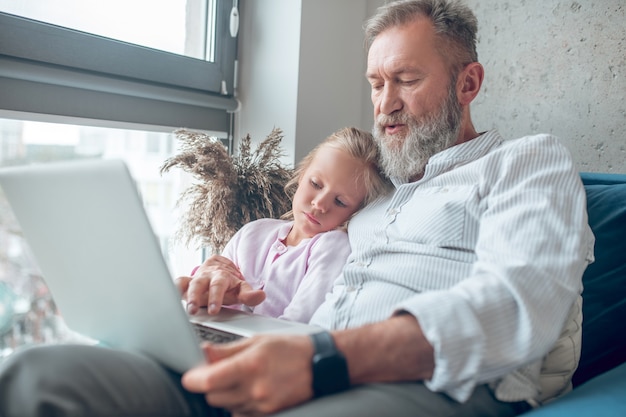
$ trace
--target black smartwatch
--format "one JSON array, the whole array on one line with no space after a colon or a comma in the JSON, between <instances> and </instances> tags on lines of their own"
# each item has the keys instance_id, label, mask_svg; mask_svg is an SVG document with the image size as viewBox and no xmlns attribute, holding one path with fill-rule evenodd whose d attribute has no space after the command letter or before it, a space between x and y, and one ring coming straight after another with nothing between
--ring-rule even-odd
<instances>
[{"instance_id":1,"label":"black smartwatch","mask_svg":"<svg viewBox=\"0 0 626 417\"><path fill-rule=\"evenodd\" d=\"M313 380L313 389L315 397L318 397L335 393L346 390L350 387L350 382L347 364L346 360L342 353L337 349L332 336L329 332L324 331L310 335L315 351L312 362Z\"/></svg>"}]
</instances>

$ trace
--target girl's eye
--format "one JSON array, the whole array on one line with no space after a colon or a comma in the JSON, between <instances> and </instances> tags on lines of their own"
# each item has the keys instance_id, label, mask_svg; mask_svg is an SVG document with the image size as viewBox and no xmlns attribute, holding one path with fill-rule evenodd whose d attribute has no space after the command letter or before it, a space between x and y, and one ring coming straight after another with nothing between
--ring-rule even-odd
<instances>
[{"instance_id":1,"label":"girl's eye","mask_svg":"<svg viewBox=\"0 0 626 417\"><path fill-rule=\"evenodd\" d=\"M310 183L314 188L319 189L322 187L313 179L312 180L311 178Z\"/></svg>"},{"instance_id":2,"label":"girl's eye","mask_svg":"<svg viewBox=\"0 0 626 417\"><path fill-rule=\"evenodd\" d=\"M346 204L341 200L337 198L336 200L335 198L335 201L336 205L343 208L347 207L347 204Z\"/></svg>"}]
</instances>

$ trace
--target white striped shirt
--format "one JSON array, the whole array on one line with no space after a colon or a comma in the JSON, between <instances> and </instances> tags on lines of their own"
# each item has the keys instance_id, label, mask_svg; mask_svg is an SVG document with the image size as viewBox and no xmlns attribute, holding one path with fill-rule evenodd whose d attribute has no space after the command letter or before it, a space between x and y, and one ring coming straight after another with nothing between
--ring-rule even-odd
<instances>
[{"instance_id":1,"label":"white striped shirt","mask_svg":"<svg viewBox=\"0 0 626 417\"><path fill-rule=\"evenodd\" d=\"M475 139L445 150L430 159L423 178L415 183L396 184L396 191L385 199L367 207L351 220L348 231L352 252L342 274L312 319L313 323L332 329L345 329L383 320L402 310L416 316L435 353L435 370L432 379L425 382L431 390L444 392L460 401L467 399L477 384L491 383L499 399L510 401L533 399L539 396L539 362L556 342L569 310L582 291L582 273L593 256L593 236L587 222L584 188L567 151L554 136L540 135L506 141L494 130Z\"/></svg>"}]
</instances>

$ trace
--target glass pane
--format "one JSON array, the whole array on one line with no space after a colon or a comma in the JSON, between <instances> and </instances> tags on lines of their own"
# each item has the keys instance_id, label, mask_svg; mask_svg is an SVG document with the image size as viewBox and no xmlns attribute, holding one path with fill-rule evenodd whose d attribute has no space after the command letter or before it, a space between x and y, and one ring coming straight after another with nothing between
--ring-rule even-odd
<instances>
[{"instance_id":1,"label":"glass pane","mask_svg":"<svg viewBox=\"0 0 626 417\"><path fill-rule=\"evenodd\" d=\"M169 0L165 1L143 0L110 0L104 1L82 0L32 0L28 1L0 0L0 11L97 35L151 48L213 62L214 58L215 0Z\"/></svg>"},{"instance_id":2,"label":"glass pane","mask_svg":"<svg viewBox=\"0 0 626 417\"><path fill-rule=\"evenodd\" d=\"M60 160L94 158L116 158L125 160L138 184L148 216L161 245L166 260L174 277L189 273L202 259L201 251L190 249L172 238L178 228L177 217L180 209L175 206L180 193L191 184L191 176L181 170L172 170L164 175L160 175L160 168L164 161L177 152L174 135L170 133L161 133L15 120L0 119L0 166L16 165ZM67 329L59 316L36 263L25 240L21 235L18 224L0 188L0 362L18 346L34 343L53 343L70 339L74 340L76 336Z\"/></svg>"}]
</instances>

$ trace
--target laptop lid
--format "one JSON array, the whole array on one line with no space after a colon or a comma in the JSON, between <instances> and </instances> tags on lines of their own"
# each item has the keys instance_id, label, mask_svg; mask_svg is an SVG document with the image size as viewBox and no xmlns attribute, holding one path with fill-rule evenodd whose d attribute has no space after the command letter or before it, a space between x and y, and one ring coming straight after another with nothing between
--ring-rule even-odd
<instances>
[{"instance_id":1,"label":"laptop lid","mask_svg":"<svg viewBox=\"0 0 626 417\"><path fill-rule=\"evenodd\" d=\"M119 160L88 160L4 168L0 170L0 183L19 223L62 317L71 329L113 347L139 352L152 357L172 369L182 372L204 361L196 334L192 327L148 219L134 181L125 163ZM317 327L225 309L218 316L198 315L191 319L223 331L248 336L258 333L283 333L300 334L320 331Z\"/></svg>"}]
</instances>

